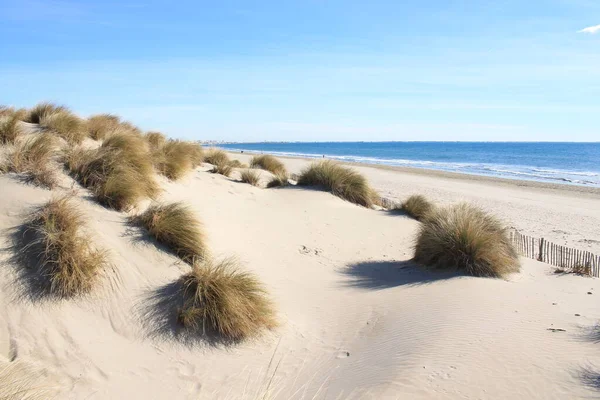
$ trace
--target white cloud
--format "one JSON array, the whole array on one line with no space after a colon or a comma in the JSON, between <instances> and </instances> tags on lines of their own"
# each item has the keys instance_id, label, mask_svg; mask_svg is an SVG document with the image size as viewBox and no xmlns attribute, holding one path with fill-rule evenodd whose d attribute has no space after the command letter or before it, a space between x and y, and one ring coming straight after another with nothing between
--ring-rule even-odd
<instances>
[{"instance_id":1,"label":"white cloud","mask_svg":"<svg viewBox=\"0 0 600 400\"><path fill-rule=\"evenodd\" d=\"M593 34L600 33L600 25L595 25L597 26L593 26L585 28L577 32L580 33L586 33Z\"/></svg>"}]
</instances>

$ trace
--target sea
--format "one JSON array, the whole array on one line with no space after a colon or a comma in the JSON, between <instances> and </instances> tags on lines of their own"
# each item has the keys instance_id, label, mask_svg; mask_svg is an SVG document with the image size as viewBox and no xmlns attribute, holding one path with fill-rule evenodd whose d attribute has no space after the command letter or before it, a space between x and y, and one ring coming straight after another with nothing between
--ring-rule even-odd
<instances>
[{"instance_id":1,"label":"sea","mask_svg":"<svg viewBox=\"0 0 600 400\"><path fill-rule=\"evenodd\" d=\"M272 154L282 156L294 156L310 158L324 158L348 162L419 168L504 178L600 187L600 142L589 143L549 142L280 142L266 142L262 143L231 143L218 145L226 150Z\"/></svg>"}]
</instances>

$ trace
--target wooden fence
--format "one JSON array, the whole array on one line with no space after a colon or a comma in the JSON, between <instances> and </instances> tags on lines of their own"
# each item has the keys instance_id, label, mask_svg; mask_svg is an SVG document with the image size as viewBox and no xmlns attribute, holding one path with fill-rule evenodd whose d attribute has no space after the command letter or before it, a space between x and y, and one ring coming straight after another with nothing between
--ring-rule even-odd
<instances>
[{"instance_id":1,"label":"wooden fence","mask_svg":"<svg viewBox=\"0 0 600 400\"><path fill-rule=\"evenodd\" d=\"M536 238L524 235L516 231L510 231L510 238L519 253L523 256L553 265L568 272L575 272L596 277L600 277L600 256L595 255L587 251L580 250L556 244L548 241L543 238Z\"/></svg>"}]
</instances>

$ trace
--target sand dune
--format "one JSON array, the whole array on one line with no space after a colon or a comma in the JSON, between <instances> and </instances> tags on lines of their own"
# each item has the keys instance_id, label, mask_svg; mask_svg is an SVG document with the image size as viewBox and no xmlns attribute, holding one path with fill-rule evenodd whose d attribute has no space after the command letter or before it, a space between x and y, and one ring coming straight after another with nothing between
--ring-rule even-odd
<instances>
[{"instance_id":1,"label":"sand dune","mask_svg":"<svg viewBox=\"0 0 600 400\"><path fill-rule=\"evenodd\" d=\"M31 298L13 256L11 233L22 224L24 213L50 199L51 191L21 184L10 175L0 176L0 227L1 235L0 272L0 354L26 361L50 372L64 399L152 398L157 399L243 399L272 398L281 399L344 398L387 399L416 398L547 399L582 398L597 394L580 379L584 369L600 365L600 347L585 334L600 319L598 279L553 274L550 266L523 258L522 271L506 280L428 273L411 264L412 244L419 223L405 216L359 207L324 192L297 188L260 189L207 171L203 166L176 183L161 179L163 201L186 201L203 221L209 247L217 258L234 256L264 282L278 310L281 327L256 340L229 347L198 341L178 341L164 315L169 285L190 268L128 224L127 214L104 208L91 200L86 190L79 189L75 198L87 217L89 233L100 247L110 249L111 268L102 278L102 285L88 297L66 301ZM445 203L471 198L527 232L548 235L554 230L578 230L564 239L573 244L580 235L590 239L597 237L598 198L550 192L540 197L540 189L496 186L485 182L458 182L361 167L359 168L384 195L423 193ZM305 162L301 160L285 160L289 171L296 172ZM61 191L78 187L64 175Z\"/></svg>"}]
</instances>

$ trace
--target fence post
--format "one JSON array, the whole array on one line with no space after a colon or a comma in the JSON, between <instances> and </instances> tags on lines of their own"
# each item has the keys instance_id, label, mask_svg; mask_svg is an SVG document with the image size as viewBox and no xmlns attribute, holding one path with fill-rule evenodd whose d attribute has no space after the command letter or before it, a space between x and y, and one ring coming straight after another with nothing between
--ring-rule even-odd
<instances>
[{"instance_id":1,"label":"fence post","mask_svg":"<svg viewBox=\"0 0 600 400\"><path fill-rule=\"evenodd\" d=\"M539 248L538 261L543 261L543 254L544 238L541 238L540 241Z\"/></svg>"}]
</instances>

